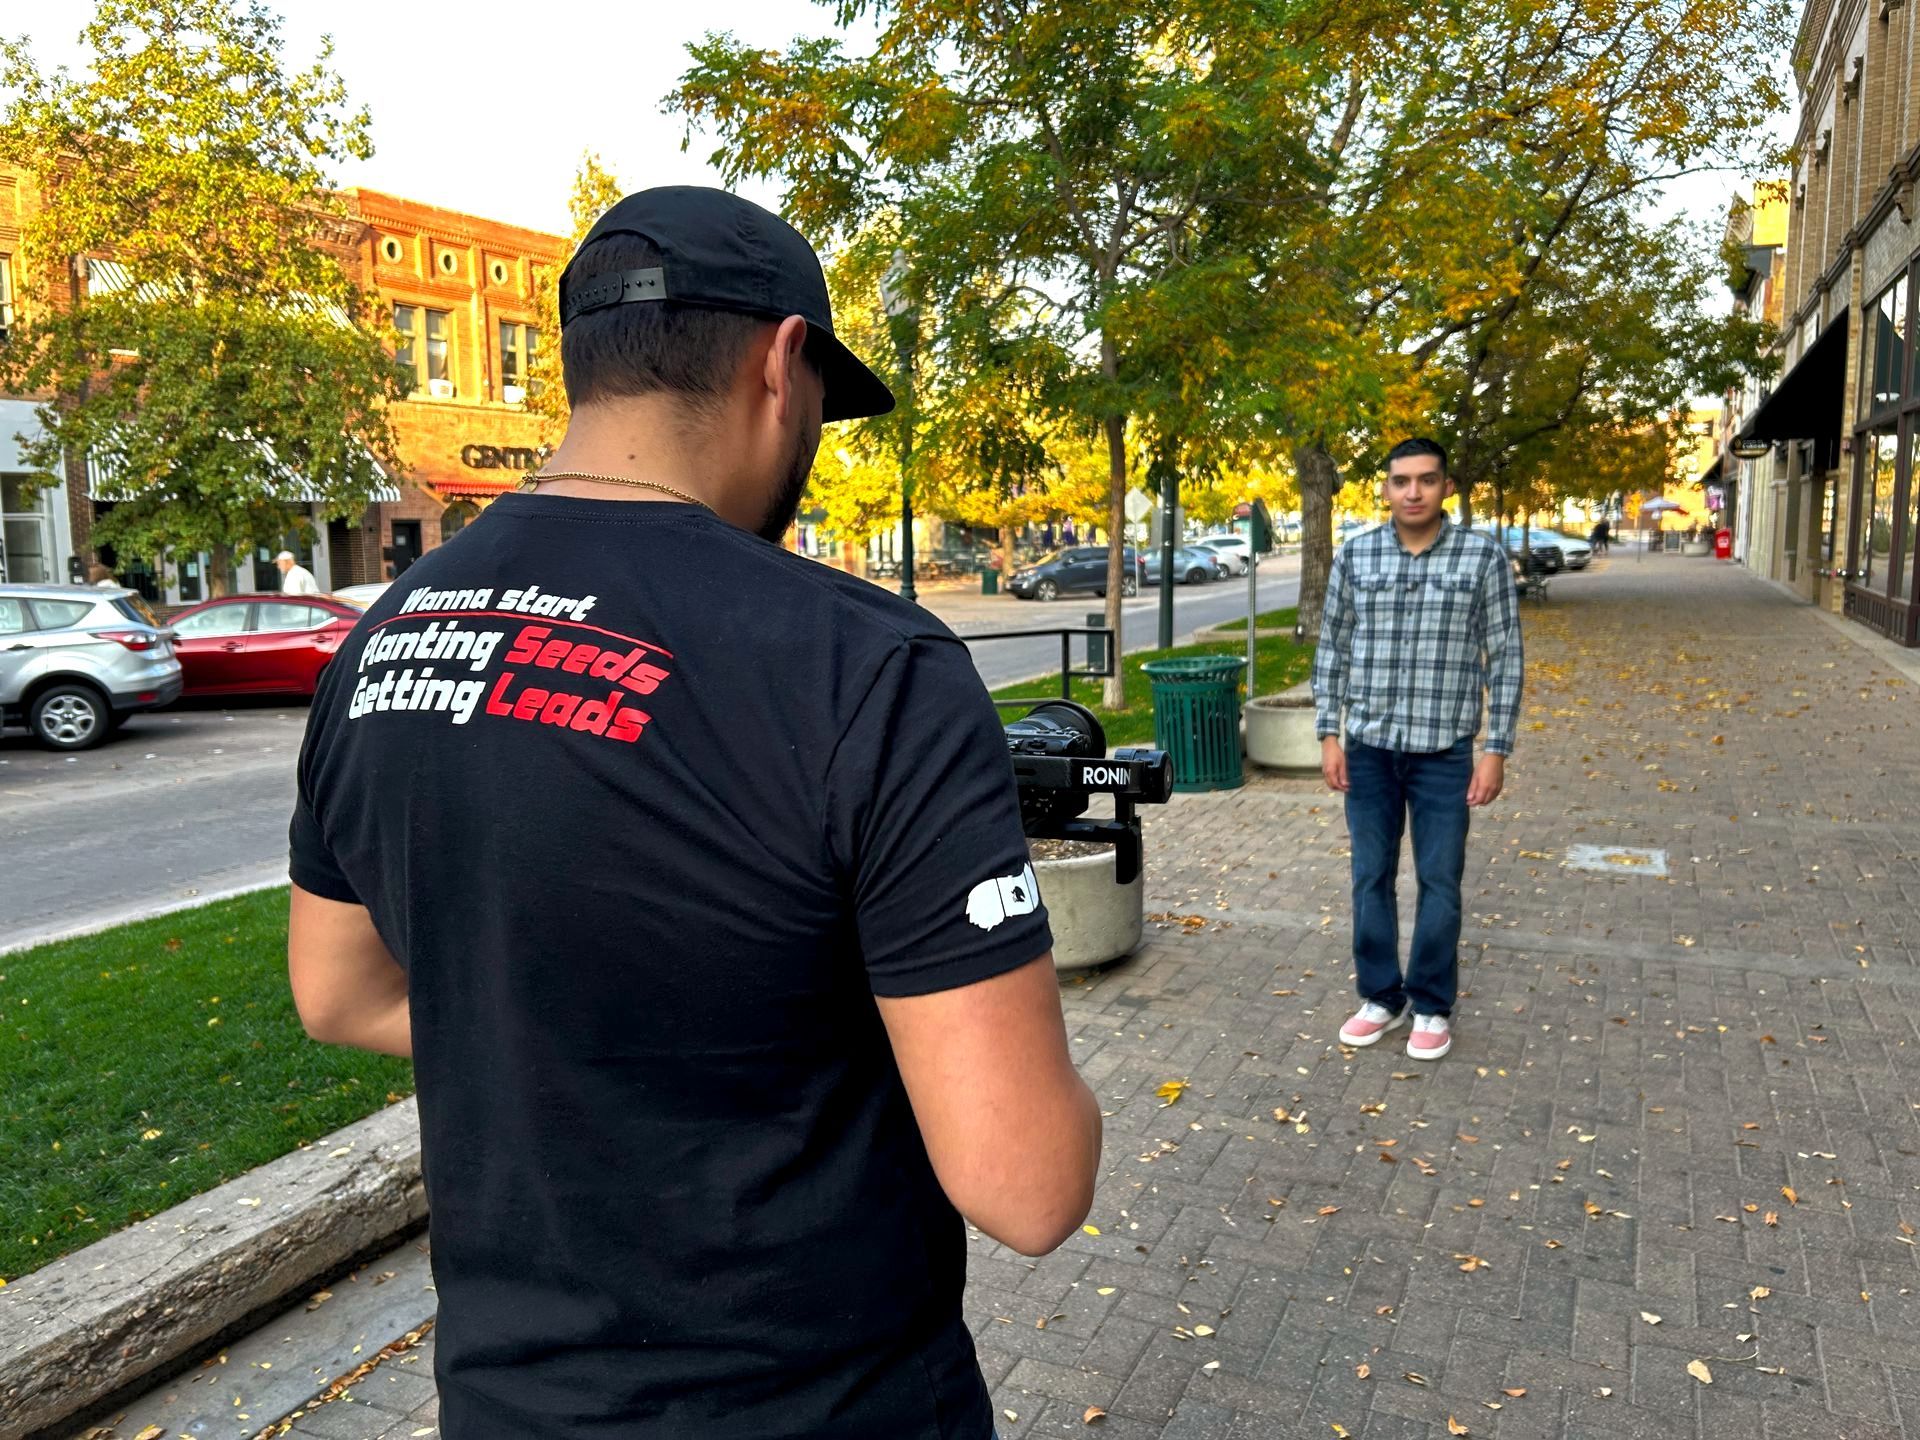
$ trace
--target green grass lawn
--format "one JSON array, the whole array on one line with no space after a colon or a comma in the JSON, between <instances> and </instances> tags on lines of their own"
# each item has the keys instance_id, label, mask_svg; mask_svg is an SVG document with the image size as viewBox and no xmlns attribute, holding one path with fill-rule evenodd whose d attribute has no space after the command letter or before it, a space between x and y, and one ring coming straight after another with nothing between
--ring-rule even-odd
<instances>
[{"instance_id":1,"label":"green grass lawn","mask_svg":"<svg viewBox=\"0 0 1920 1440\"><path fill-rule=\"evenodd\" d=\"M1140 668L1149 661L1165 658L1219 654L1245 658L1245 644L1230 645L1215 641L1161 650L1138 651L1122 659L1128 705L1114 712L1100 704L1102 680L1074 679L1071 697L1091 708L1101 720L1110 747L1154 743L1154 725L1150 681ZM1305 680L1311 668L1312 645L1295 645L1287 635L1256 638L1256 687L1259 694L1272 694ZM1059 694L1057 674L992 690L995 699L1030 697L1040 700ZM1260 625L1292 625L1295 610L1287 609L1259 615ZM1021 712L1011 707L1001 707L1002 719L1016 718Z\"/></svg>"},{"instance_id":2,"label":"green grass lawn","mask_svg":"<svg viewBox=\"0 0 1920 1440\"><path fill-rule=\"evenodd\" d=\"M373 1112L412 1090L412 1067L405 1061L318 1044L305 1037L290 997L285 963L287 890L279 888L0 957L0 1280L19 1276L132 1222L148 1217Z\"/></svg>"},{"instance_id":3,"label":"green grass lawn","mask_svg":"<svg viewBox=\"0 0 1920 1440\"><path fill-rule=\"evenodd\" d=\"M1256 614L1256 629L1269 628L1292 628L1297 622L1297 607L1288 607ZM1243 617L1223 622L1212 628L1230 631L1244 631L1247 625Z\"/></svg>"}]
</instances>

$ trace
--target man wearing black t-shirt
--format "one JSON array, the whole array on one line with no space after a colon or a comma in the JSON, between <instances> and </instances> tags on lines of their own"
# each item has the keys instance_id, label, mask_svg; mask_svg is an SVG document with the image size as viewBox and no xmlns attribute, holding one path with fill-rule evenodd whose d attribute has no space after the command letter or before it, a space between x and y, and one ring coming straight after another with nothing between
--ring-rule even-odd
<instances>
[{"instance_id":1,"label":"man wearing black t-shirt","mask_svg":"<svg viewBox=\"0 0 1920 1440\"><path fill-rule=\"evenodd\" d=\"M290 975L301 1018L315 1038L414 1057L432 1226L442 1432L451 1440L988 1439L992 1412L960 1306L967 1219L1015 1250L1044 1254L1085 1219L1099 1157L1100 1113L1072 1065L1002 732L962 644L914 605L777 548L795 512L824 422L886 412L893 397L833 335L823 274L807 242L775 216L720 191L671 187L628 196L600 219L561 277L562 361L573 420L531 493L505 496L377 601L324 674L311 714L292 825Z\"/></svg>"}]
</instances>

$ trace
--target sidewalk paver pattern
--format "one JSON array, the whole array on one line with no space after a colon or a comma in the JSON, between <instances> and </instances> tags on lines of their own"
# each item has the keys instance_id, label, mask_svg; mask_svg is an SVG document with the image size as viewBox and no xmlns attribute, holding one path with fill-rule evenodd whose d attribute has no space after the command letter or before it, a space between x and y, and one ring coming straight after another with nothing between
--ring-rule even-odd
<instances>
[{"instance_id":1,"label":"sidewalk paver pattern","mask_svg":"<svg viewBox=\"0 0 1920 1440\"><path fill-rule=\"evenodd\" d=\"M1106 1168L1087 1230L1036 1262L975 1236L966 1304L1004 1438L1099 1433L1113 1440L1254 1440L1258 1437L1920 1437L1920 926L1920 797L1915 686L1789 599L1726 565L1674 557L1612 558L1528 610L1528 698L1507 795L1476 819L1468 863L1462 993L1452 1056L1433 1066L1409 1061L1398 1043L1345 1053L1333 1037L1351 1007L1345 827L1339 803L1314 782L1256 776L1240 791L1182 798L1149 822L1150 907L1167 917L1135 958L1064 991L1077 1061L1107 1111ZM433 1424L428 1344L404 1370L393 1363L292 1426L303 1437L410 1436ZM1668 876L1562 868L1574 844L1665 851ZM1415 886L1403 869L1403 934Z\"/></svg>"}]
</instances>

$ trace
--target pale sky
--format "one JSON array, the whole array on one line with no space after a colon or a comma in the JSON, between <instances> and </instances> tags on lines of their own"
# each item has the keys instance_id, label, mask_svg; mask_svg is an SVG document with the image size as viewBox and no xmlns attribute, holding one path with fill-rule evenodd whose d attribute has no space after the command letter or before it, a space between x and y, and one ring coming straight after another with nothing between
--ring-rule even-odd
<instances>
[{"instance_id":1,"label":"pale sky","mask_svg":"<svg viewBox=\"0 0 1920 1440\"><path fill-rule=\"evenodd\" d=\"M711 31L726 31L763 48L782 49L797 35L832 31L833 6L808 0L655 0L637 6L602 0L548 0L543 6L490 0L280 0L289 68L310 62L322 33L334 36L335 64L354 102L371 108L375 155L342 168L338 180L470 213L560 233L568 231L567 198L578 157L585 148L597 151L629 191L666 183L721 184L706 160L713 142L698 135L682 153L683 119L661 113L660 103L689 63L684 46ZM36 0L7 6L0 33L29 35L33 52L43 66L82 61L76 37L93 12L93 0ZM1700 176L1681 183L1655 212L1659 218L1707 219L1718 229L1738 180L1728 176ZM777 210L777 188L743 183L741 193Z\"/></svg>"},{"instance_id":2,"label":"pale sky","mask_svg":"<svg viewBox=\"0 0 1920 1440\"><path fill-rule=\"evenodd\" d=\"M660 103L690 63L684 47L711 31L728 31L754 45L781 50L796 36L831 32L833 9L807 0L650 0L642 5L555 0L533 5L493 0L268 0L285 19L283 60L290 69L312 62L321 34L331 34L337 47L333 62L353 101L371 109L375 155L340 169L338 181L548 231L568 232L567 199L578 158L584 149L596 150L629 191L671 183L721 184L706 160L714 145L697 137L682 154L683 119L660 113ZM42 67L84 62L76 37L95 11L92 0L34 0L31 5L0 2L0 34L26 34ZM742 184L740 193L778 209L777 189Z\"/></svg>"}]
</instances>

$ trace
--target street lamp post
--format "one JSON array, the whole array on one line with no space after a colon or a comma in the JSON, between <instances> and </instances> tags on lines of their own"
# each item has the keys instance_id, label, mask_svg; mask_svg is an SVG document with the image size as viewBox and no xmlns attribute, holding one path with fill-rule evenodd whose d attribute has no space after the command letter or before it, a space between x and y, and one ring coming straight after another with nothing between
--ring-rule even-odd
<instances>
[{"instance_id":1,"label":"street lamp post","mask_svg":"<svg viewBox=\"0 0 1920 1440\"><path fill-rule=\"evenodd\" d=\"M909 294L910 267L905 251L897 249L880 281L880 290L900 368L900 459L902 498L901 597L910 602L918 602L914 580L913 517L909 471L914 435L913 395L914 357L918 339L919 313Z\"/></svg>"}]
</instances>

